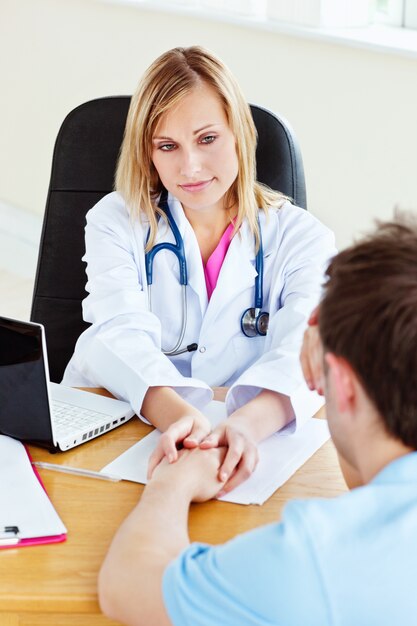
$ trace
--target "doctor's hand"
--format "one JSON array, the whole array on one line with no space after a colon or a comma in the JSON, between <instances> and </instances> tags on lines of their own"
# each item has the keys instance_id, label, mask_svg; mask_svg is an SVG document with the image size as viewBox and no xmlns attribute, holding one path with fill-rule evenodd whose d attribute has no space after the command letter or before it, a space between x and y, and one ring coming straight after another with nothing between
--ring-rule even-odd
<instances>
[{"instance_id":1,"label":"doctor's hand","mask_svg":"<svg viewBox=\"0 0 417 626\"><path fill-rule=\"evenodd\" d=\"M181 443L184 448L192 449L199 446L200 442L204 440L211 430L211 425L208 419L197 410L194 414L185 416L180 418L169 426L166 431L162 433L157 445L149 460L147 477L150 479L155 468L165 457L170 464L178 460L178 447Z\"/></svg>"},{"instance_id":2,"label":"doctor's hand","mask_svg":"<svg viewBox=\"0 0 417 626\"><path fill-rule=\"evenodd\" d=\"M247 479L255 469L259 459L258 450L255 442L245 428L243 424L232 418L229 418L217 426L200 444L201 449L226 446L227 450L224 460L219 470L219 481L225 483L220 495L229 492Z\"/></svg>"},{"instance_id":3,"label":"doctor's hand","mask_svg":"<svg viewBox=\"0 0 417 626\"><path fill-rule=\"evenodd\" d=\"M313 310L308 321L308 326L304 334L300 357L301 366L306 383L311 390L316 390L320 395L324 395L324 380L323 357L323 349L318 327L319 307Z\"/></svg>"}]
</instances>

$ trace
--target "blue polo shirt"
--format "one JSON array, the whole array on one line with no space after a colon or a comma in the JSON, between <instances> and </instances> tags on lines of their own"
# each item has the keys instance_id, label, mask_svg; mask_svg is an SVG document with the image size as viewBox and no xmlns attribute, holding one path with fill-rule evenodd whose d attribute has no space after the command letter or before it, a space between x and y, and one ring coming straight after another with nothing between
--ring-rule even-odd
<instances>
[{"instance_id":1,"label":"blue polo shirt","mask_svg":"<svg viewBox=\"0 0 417 626\"><path fill-rule=\"evenodd\" d=\"M285 508L282 522L265 526L239 536L220 547L194 543L166 568L163 580L164 604L171 620L175 626L276 626L415 626L417 622L417 451L390 463L367 485L334 499L292 501Z\"/></svg>"}]
</instances>

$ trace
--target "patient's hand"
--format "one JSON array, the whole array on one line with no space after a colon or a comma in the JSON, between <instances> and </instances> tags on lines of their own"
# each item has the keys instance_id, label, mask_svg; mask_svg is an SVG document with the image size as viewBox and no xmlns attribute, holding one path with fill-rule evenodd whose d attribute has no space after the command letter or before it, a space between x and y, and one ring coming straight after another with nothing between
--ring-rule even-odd
<instances>
[{"instance_id":1,"label":"patient's hand","mask_svg":"<svg viewBox=\"0 0 417 626\"><path fill-rule=\"evenodd\" d=\"M303 342L300 355L300 360L304 377L308 386L311 390L315 389L320 395L324 395L324 380L323 357L323 348L319 332L318 321L319 310L317 306L310 316L308 323L309 324L304 334Z\"/></svg>"},{"instance_id":2,"label":"patient's hand","mask_svg":"<svg viewBox=\"0 0 417 626\"><path fill-rule=\"evenodd\" d=\"M176 463L169 464L165 458L161 461L155 469L152 475L151 483L155 484L161 481L167 484L175 485L175 489L185 495L189 501L200 502L208 500L216 496L222 490L224 483L219 478L219 469L226 453L226 449L219 447L206 450L201 450L200 448L188 449L183 449L178 452L178 457Z\"/></svg>"}]
</instances>

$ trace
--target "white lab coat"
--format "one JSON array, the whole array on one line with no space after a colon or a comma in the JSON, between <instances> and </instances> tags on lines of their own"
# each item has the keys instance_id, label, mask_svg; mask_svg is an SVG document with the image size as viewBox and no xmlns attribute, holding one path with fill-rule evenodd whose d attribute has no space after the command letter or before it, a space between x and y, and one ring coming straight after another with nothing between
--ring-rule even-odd
<instances>
[{"instance_id":1,"label":"white lab coat","mask_svg":"<svg viewBox=\"0 0 417 626\"><path fill-rule=\"evenodd\" d=\"M323 403L315 392L309 391L304 381L299 361L299 353L308 316L319 300L325 267L335 251L333 234L311 214L287 202L279 211L269 211L269 218L260 213L264 252L263 309L271 313L267 337L248 338L242 334L240 322L243 311L254 305L255 258L254 238L245 222L232 240L210 301L208 299L200 250L193 230L177 200L169 196L170 208L184 241L188 271L188 318L184 344L198 343L198 351L171 357L164 356L161 346L166 350L174 346L180 334L182 306L178 261L173 253L163 250L154 257L151 313L149 309L144 259L144 244L148 229L146 221L132 218L121 195L115 192L104 197L87 215L86 237L87 289L89 294L83 303L83 318L92 324L80 337L64 375L63 383L70 386L105 387L118 398L127 400L138 415L147 389L151 386L170 386L191 404L202 409L212 398L211 386L230 386L226 401L228 415L265 389L270 389L290 397L298 426L314 414ZM175 241L172 233L161 219L157 241Z\"/></svg>"}]
</instances>

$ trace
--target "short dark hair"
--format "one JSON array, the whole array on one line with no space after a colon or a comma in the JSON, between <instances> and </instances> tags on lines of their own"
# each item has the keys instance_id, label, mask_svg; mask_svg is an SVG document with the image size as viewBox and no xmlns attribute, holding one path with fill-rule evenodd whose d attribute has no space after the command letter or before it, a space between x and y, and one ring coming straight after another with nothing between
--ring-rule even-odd
<instances>
[{"instance_id":1,"label":"short dark hair","mask_svg":"<svg viewBox=\"0 0 417 626\"><path fill-rule=\"evenodd\" d=\"M346 359L355 371L368 396L376 407L385 425L387 432L408 446L417 449L417 219L410 214L403 214L391 222L379 223L375 232L365 239L341 252L333 259L328 268L324 296L320 305L319 326L324 349Z\"/></svg>"}]
</instances>

